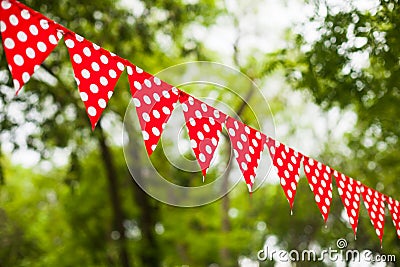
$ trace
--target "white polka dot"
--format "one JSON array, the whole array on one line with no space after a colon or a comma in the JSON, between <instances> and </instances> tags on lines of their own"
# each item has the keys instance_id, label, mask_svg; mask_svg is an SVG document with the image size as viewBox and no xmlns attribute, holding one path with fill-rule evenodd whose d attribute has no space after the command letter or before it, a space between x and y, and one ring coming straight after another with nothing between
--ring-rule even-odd
<instances>
[{"instance_id":1,"label":"white polka dot","mask_svg":"<svg viewBox=\"0 0 400 267\"><path fill-rule=\"evenodd\" d=\"M204 136L202 132L198 131L200 132L197 132L197 136L199 140L204 140Z\"/></svg>"},{"instance_id":2,"label":"white polka dot","mask_svg":"<svg viewBox=\"0 0 400 267\"><path fill-rule=\"evenodd\" d=\"M213 117L209 117L209 121L211 125L215 125L215 121Z\"/></svg>"},{"instance_id":3,"label":"white polka dot","mask_svg":"<svg viewBox=\"0 0 400 267\"><path fill-rule=\"evenodd\" d=\"M163 92L162 90L162 94L165 98L169 99L170 97L170 95L168 91L164 90Z\"/></svg>"},{"instance_id":4,"label":"white polka dot","mask_svg":"<svg viewBox=\"0 0 400 267\"><path fill-rule=\"evenodd\" d=\"M98 63L96 62L92 62L91 65L92 69L97 72L98 71L100 70L100 67Z\"/></svg>"},{"instance_id":5,"label":"white polka dot","mask_svg":"<svg viewBox=\"0 0 400 267\"><path fill-rule=\"evenodd\" d=\"M92 56L91 55L91 52L89 48L87 47L86 46L83 50L83 53L88 57Z\"/></svg>"},{"instance_id":6,"label":"white polka dot","mask_svg":"<svg viewBox=\"0 0 400 267\"><path fill-rule=\"evenodd\" d=\"M30 77L29 73L28 72L24 72L22 76L22 79L24 83L27 83L29 81Z\"/></svg>"},{"instance_id":7,"label":"white polka dot","mask_svg":"<svg viewBox=\"0 0 400 267\"><path fill-rule=\"evenodd\" d=\"M161 85L161 80L159 78L155 77L154 78L154 83L157 85Z\"/></svg>"},{"instance_id":8,"label":"white polka dot","mask_svg":"<svg viewBox=\"0 0 400 267\"><path fill-rule=\"evenodd\" d=\"M197 148L197 142L195 140L191 139L190 141L192 149L193 148Z\"/></svg>"},{"instance_id":9,"label":"white polka dot","mask_svg":"<svg viewBox=\"0 0 400 267\"><path fill-rule=\"evenodd\" d=\"M112 99L111 98L113 94L113 91L108 91L108 94L107 92L108 99Z\"/></svg>"},{"instance_id":10,"label":"white polka dot","mask_svg":"<svg viewBox=\"0 0 400 267\"><path fill-rule=\"evenodd\" d=\"M206 160L205 155L202 153L200 153L199 156L199 158L201 162L205 162Z\"/></svg>"},{"instance_id":11,"label":"white polka dot","mask_svg":"<svg viewBox=\"0 0 400 267\"><path fill-rule=\"evenodd\" d=\"M151 86L151 82L147 79L145 79L144 82L145 85L150 88Z\"/></svg>"},{"instance_id":12,"label":"white polka dot","mask_svg":"<svg viewBox=\"0 0 400 267\"><path fill-rule=\"evenodd\" d=\"M286 180L283 178L281 178L280 181L281 185L284 186L286 185Z\"/></svg>"},{"instance_id":13,"label":"white polka dot","mask_svg":"<svg viewBox=\"0 0 400 267\"><path fill-rule=\"evenodd\" d=\"M216 138L214 137L212 137L211 141L213 145L213 146L217 146L218 142Z\"/></svg>"},{"instance_id":14,"label":"white polka dot","mask_svg":"<svg viewBox=\"0 0 400 267\"><path fill-rule=\"evenodd\" d=\"M133 102L135 106L136 107L140 107L141 106L141 102L140 101L138 98L133 98Z\"/></svg>"},{"instance_id":15,"label":"white polka dot","mask_svg":"<svg viewBox=\"0 0 400 267\"><path fill-rule=\"evenodd\" d=\"M210 133L210 127L206 124L204 124L203 127L204 131L208 133L209 131Z\"/></svg>"},{"instance_id":16,"label":"white polka dot","mask_svg":"<svg viewBox=\"0 0 400 267\"><path fill-rule=\"evenodd\" d=\"M251 146L249 146L249 150L251 154L254 154L255 152L253 147Z\"/></svg>"},{"instance_id":17,"label":"white polka dot","mask_svg":"<svg viewBox=\"0 0 400 267\"><path fill-rule=\"evenodd\" d=\"M318 204L320 201L320 196L319 195L315 195L315 200Z\"/></svg>"},{"instance_id":18,"label":"white polka dot","mask_svg":"<svg viewBox=\"0 0 400 267\"><path fill-rule=\"evenodd\" d=\"M248 141L247 140L247 138L245 134L241 134L241 140L244 142Z\"/></svg>"},{"instance_id":19,"label":"white polka dot","mask_svg":"<svg viewBox=\"0 0 400 267\"><path fill-rule=\"evenodd\" d=\"M242 150L243 148L243 146L241 142L239 141L237 141L237 146L239 150Z\"/></svg>"},{"instance_id":20,"label":"white polka dot","mask_svg":"<svg viewBox=\"0 0 400 267\"><path fill-rule=\"evenodd\" d=\"M201 107L204 112L207 112L208 109L206 104L204 102L203 104L202 102Z\"/></svg>"},{"instance_id":21,"label":"white polka dot","mask_svg":"<svg viewBox=\"0 0 400 267\"><path fill-rule=\"evenodd\" d=\"M43 29L46 30L49 28L49 24L47 20L42 19L41 21L40 19L40 24Z\"/></svg>"},{"instance_id":22,"label":"white polka dot","mask_svg":"<svg viewBox=\"0 0 400 267\"><path fill-rule=\"evenodd\" d=\"M57 33L57 37L59 41L63 36L63 33L61 31L57 31L56 35Z\"/></svg>"},{"instance_id":23,"label":"white polka dot","mask_svg":"<svg viewBox=\"0 0 400 267\"><path fill-rule=\"evenodd\" d=\"M127 66L127 71L128 75L132 75L133 73L132 67L131 66Z\"/></svg>"},{"instance_id":24,"label":"white polka dot","mask_svg":"<svg viewBox=\"0 0 400 267\"><path fill-rule=\"evenodd\" d=\"M9 18L10 23L14 26L18 25L19 21L17 17L15 15L11 15Z\"/></svg>"},{"instance_id":25,"label":"white polka dot","mask_svg":"<svg viewBox=\"0 0 400 267\"><path fill-rule=\"evenodd\" d=\"M23 19L28 20L30 18L30 14L28 10L25 9L21 11L21 16Z\"/></svg>"},{"instance_id":26,"label":"white polka dot","mask_svg":"<svg viewBox=\"0 0 400 267\"><path fill-rule=\"evenodd\" d=\"M90 91L93 93L98 93L99 89L97 85L95 84L91 84L90 87Z\"/></svg>"},{"instance_id":27,"label":"white polka dot","mask_svg":"<svg viewBox=\"0 0 400 267\"><path fill-rule=\"evenodd\" d=\"M322 206L322 211L324 214L328 214L326 213L328 212L326 207L324 206Z\"/></svg>"},{"instance_id":28,"label":"white polka dot","mask_svg":"<svg viewBox=\"0 0 400 267\"><path fill-rule=\"evenodd\" d=\"M212 152L212 148L208 145L206 145L206 152L209 154L213 153Z\"/></svg>"},{"instance_id":29,"label":"white polka dot","mask_svg":"<svg viewBox=\"0 0 400 267\"><path fill-rule=\"evenodd\" d=\"M4 42L6 48L11 49L13 49L15 46L15 42L10 38L6 38Z\"/></svg>"},{"instance_id":30,"label":"white polka dot","mask_svg":"<svg viewBox=\"0 0 400 267\"><path fill-rule=\"evenodd\" d=\"M22 56L18 54L14 56L14 61L16 65L21 66L24 64L24 60Z\"/></svg>"},{"instance_id":31,"label":"white polka dot","mask_svg":"<svg viewBox=\"0 0 400 267\"><path fill-rule=\"evenodd\" d=\"M82 101L86 102L88 100L88 96L87 93L83 92L80 92L80 97L82 100Z\"/></svg>"},{"instance_id":32,"label":"white polka dot","mask_svg":"<svg viewBox=\"0 0 400 267\"><path fill-rule=\"evenodd\" d=\"M96 45L98 44L93 43L93 47L95 50L99 50L100 48L100 46Z\"/></svg>"},{"instance_id":33,"label":"white polka dot","mask_svg":"<svg viewBox=\"0 0 400 267\"><path fill-rule=\"evenodd\" d=\"M75 54L73 57L74 62L78 64L82 63L82 59L80 55L79 54Z\"/></svg>"},{"instance_id":34,"label":"white polka dot","mask_svg":"<svg viewBox=\"0 0 400 267\"><path fill-rule=\"evenodd\" d=\"M82 77L86 79L90 78L90 73L87 69L83 69L81 72Z\"/></svg>"},{"instance_id":35,"label":"white polka dot","mask_svg":"<svg viewBox=\"0 0 400 267\"><path fill-rule=\"evenodd\" d=\"M256 134L255 134L257 139L261 140L261 133L257 131Z\"/></svg>"},{"instance_id":36,"label":"white polka dot","mask_svg":"<svg viewBox=\"0 0 400 267\"><path fill-rule=\"evenodd\" d=\"M142 73L143 71L140 67L136 66L136 72L138 73Z\"/></svg>"},{"instance_id":37,"label":"white polka dot","mask_svg":"<svg viewBox=\"0 0 400 267\"><path fill-rule=\"evenodd\" d=\"M100 79L100 83L104 86L108 85L108 81L103 75Z\"/></svg>"},{"instance_id":38,"label":"white polka dot","mask_svg":"<svg viewBox=\"0 0 400 267\"><path fill-rule=\"evenodd\" d=\"M141 90L142 88L141 84L137 81L134 81L134 86L137 90Z\"/></svg>"},{"instance_id":39,"label":"white polka dot","mask_svg":"<svg viewBox=\"0 0 400 267\"><path fill-rule=\"evenodd\" d=\"M66 46L71 49L72 48L76 45L75 44L73 40L71 39L67 39L65 42Z\"/></svg>"},{"instance_id":40,"label":"white polka dot","mask_svg":"<svg viewBox=\"0 0 400 267\"><path fill-rule=\"evenodd\" d=\"M18 80L14 79L13 80L15 90L19 90L20 88L20 84Z\"/></svg>"},{"instance_id":41,"label":"white polka dot","mask_svg":"<svg viewBox=\"0 0 400 267\"><path fill-rule=\"evenodd\" d=\"M80 80L76 77L74 77L78 86L80 85Z\"/></svg>"},{"instance_id":42,"label":"white polka dot","mask_svg":"<svg viewBox=\"0 0 400 267\"><path fill-rule=\"evenodd\" d=\"M6 10L10 8L11 7L11 3L8 1L2 1L1 4L2 8Z\"/></svg>"},{"instance_id":43,"label":"white polka dot","mask_svg":"<svg viewBox=\"0 0 400 267\"><path fill-rule=\"evenodd\" d=\"M287 190L287 194L289 198L292 198L293 194L291 190Z\"/></svg>"},{"instance_id":44,"label":"white polka dot","mask_svg":"<svg viewBox=\"0 0 400 267\"><path fill-rule=\"evenodd\" d=\"M290 177L290 175L288 171L286 169L284 172L285 177L288 178Z\"/></svg>"},{"instance_id":45,"label":"white polka dot","mask_svg":"<svg viewBox=\"0 0 400 267\"><path fill-rule=\"evenodd\" d=\"M156 149L157 145L155 144L151 146L151 150L154 151Z\"/></svg>"},{"instance_id":46,"label":"white polka dot","mask_svg":"<svg viewBox=\"0 0 400 267\"><path fill-rule=\"evenodd\" d=\"M143 98L144 102L147 104L151 104L151 98L150 100L149 96L145 95Z\"/></svg>"},{"instance_id":47,"label":"white polka dot","mask_svg":"<svg viewBox=\"0 0 400 267\"><path fill-rule=\"evenodd\" d=\"M149 122L150 121L150 117L148 113L144 112L143 111L142 117L144 121Z\"/></svg>"},{"instance_id":48,"label":"white polka dot","mask_svg":"<svg viewBox=\"0 0 400 267\"><path fill-rule=\"evenodd\" d=\"M98 104L100 108L104 109L106 106L106 101L104 99L100 98L98 101Z\"/></svg>"},{"instance_id":49,"label":"white polka dot","mask_svg":"<svg viewBox=\"0 0 400 267\"><path fill-rule=\"evenodd\" d=\"M247 162L251 162L251 158L249 154L245 154L245 158Z\"/></svg>"},{"instance_id":50,"label":"white polka dot","mask_svg":"<svg viewBox=\"0 0 400 267\"><path fill-rule=\"evenodd\" d=\"M5 32L6 28L7 28L5 23L2 21L0 21L0 30L1 32Z\"/></svg>"},{"instance_id":51,"label":"white polka dot","mask_svg":"<svg viewBox=\"0 0 400 267\"><path fill-rule=\"evenodd\" d=\"M38 50L41 52L46 52L47 48L46 44L43 42L38 42L37 45Z\"/></svg>"},{"instance_id":52,"label":"white polka dot","mask_svg":"<svg viewBox=\"0 0 400 267\"><path fill-rule=\"evenodd\" d=\"M104 64L108 64L108 60L107 56L103 55L100 57L101 62Z\"/></svg>"},{"instance_id":53,"label":"white polka dot","mask_svg":"<svg viewBox=\"0 0 400 267\"><path fill-rule=\"evenodd\" d=\"M123 63L119 62L118 61L117 66L120 71L123 71L125 67Z\"/></svg>"},{"instance_id":54,"label":"white polka dot","mask_svg":"<svg viewBox=\"0 0 400 267\"><path fill-rule=\"evenodd\" d=\"M167 115L169 115L171 112L169 108L164 106L162 109L163 113Z\"/></svg>"},{"instance_id":55,"label":"white polka dot","mask_svg":"<svg viewBox=\"0 0 400 267\"><path fill-rule=\"evenodd\" d=\"M38 30L36 26L35 25L31 25L29 28L29 30L31 33L31 34L36 36L37 34L38 36ZM68 47L69 47L68 44L68 40L66 41L65 42L67 46ZM72 48L73 46L73 45L72 43L72 47L69 48Z\"/></svg>"},{"instance_id":56,"label":"white polka dot","mask_svg":"<svg viewBox=\"0 0 400 267\"><path fill-rule=\"evenodd\" d=\"M161 101L160 100L160 97L158 93L153 93L153 99L157 102Z\"/></svg>"},{"instance_id":57,"label":"white polka dot","mask_svg":"<svg viewBox=\"0 0 400 267\"><path fill-rule=\"evenodd\" d=\"M195 111L195 116L199 119L203 118L202 117L202 115L200 111L198 110Z\"/></svg>"},{"instance_id":58,"label":"white polka dot","mask_svg":"<svg viewBox=\"0 0 400 267\"><path fill-rule=\"evenodd\" d=\"M189 122L191 126L195 126L196 125L196 121L192 118L191 119L190 117Z\"/></svg>"},{"instance_id":59,"label":"white polka dot","mask_svg":"<svg viewBox=\"0 0 400 267\"><path fill-rule=\"evenodd\" d=\"M117 77L117 76L116 72L112 69L110 69L109 72L109 76L114 79Z\"/></svg>"},{"instance_id":60,"label":"white polka dot","mask_svg":"<svg viewBox=\"0 0 400 267\"><path fill-rule=\"evenodd\" d=\"M27 40L27 36L23 31L19 31L17 35L17 38L22 42L26 42Z\"/></svg>"},{"instance_id":61,"label":"white polka dot","mask_svg":"<svg viewBox=\"0 0 400 267\"><path fill-rule=\"evenodd\" d=\"M153 116L158 119L160 118L160 114L157 110L153 110Z\"/></svg>"},{"instance_id":62,"label":"white polka dot","mask_svg":"<svg viewBox=\"0 0 400 267\"><path fill-rule=\"evenodd\" d=\"M160 130L159 132L158 128L154 127L153 126L152 131L155 136L159 136L160 134Z\"/></svg>"},{"instance_id":63,"label":"white polka dot","mask_svg":"<svg viewBox=\"0 0 400 267\"><path fill-rule=\"evenodd\" d=\"M279 158L278 157L277 162L279 166L283 166L283 162L281 158Z\"/></svg>"},{"instance_id":64,"label":"white polka dot","mask_svg":"<svg viewBox=\"0 0 400 267\"><path fill-rule=\"evenodd\" d=\"M235 135L235 130L233 128L229 128L229 130L228 130L230 135L234 137Z\"/></svg>"},{"instance_id":65,"label":"white polka dot","mask_svg":"<svg viewBox=\"0 0 400 267\"><path fill-rule=\"evenodd\" d=\"M49 38L49 42L54 45L56 45L58 42L55 36L54 35L50 35Z\"/></svg>"},{"instance_id":66,"label":"white polka dot","mask_svg":"<svg viewBox=\"0 0 400 267\"><path fill-rule=\"evenodd\" d=\"M78 34L75 34L75 39L79 42L81 42L85 39L83 37Z\"/></svg>"},{"instance_id":67,"label":"white polka dot","mask_svg":"<svg viewBox=\"0 0 400 267\"><path fill-rule=\"evenodd\" d=\"M377 229L375 230L377 235L380 236L380 231L381 230Z\"/></svg>"},{"instance_id":68,"label":"white polka dot","mask_svg":"<svg viewBox=\"0 0 400 267\"><path fill-rule=\"evenodd\" d=\"M244 171L247 171L248 169L248 167L246 163L244 161L243 163L242 161L241 166Z\"/></svg>"},{"instance_id":69,"label":"white polka dot","mask_svg":"<svg viewBox=\"0 0 400 267\"><path fill-rule=\"evenodd\" d=\"M94 116L98 113L97 112L95 108L91 106L87 108L89 109L87 110L89 115L93 117Z\"/></svg>"}]
</instances>

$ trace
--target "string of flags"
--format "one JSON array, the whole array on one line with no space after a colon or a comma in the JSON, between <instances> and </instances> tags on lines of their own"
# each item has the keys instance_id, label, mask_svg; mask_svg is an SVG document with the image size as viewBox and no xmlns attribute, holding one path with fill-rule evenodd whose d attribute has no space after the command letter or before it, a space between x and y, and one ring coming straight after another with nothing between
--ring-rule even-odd
<instances>
[{"instance_id":1,"label":"string of flags","mask_svg":"<svg viewBox=\"0 0 400 267\"><path fill-rule=\"evenodd\" d=\"M220 139L222 128L226 129L231 142L235 157L250 192L254 181L262 152L267 148L272 159L273 167L278 175L285 195L292 210L299 179L299 172L302 165L316 203L325 222L328 218L332 196L332 177L335 178L338 191L355 235L357 230L361 197L368 212L371 222L382 245L385 209L387 205L399 238L400 238L400 202L364 185L360 182L341 173L297 151L190 95L153 76L127 60L101 47L15 0L0 0L0 26L2 43L17 95L34 73L55 48L62 38L67 48L77 85L93 130L113 94L115 86L122 73L127 71L131 93L138 117L147 153L151 155L155 149L167 122L178 103L182 106L191 146L199 164L204 180Z\"/></svg>"}]
</instances>

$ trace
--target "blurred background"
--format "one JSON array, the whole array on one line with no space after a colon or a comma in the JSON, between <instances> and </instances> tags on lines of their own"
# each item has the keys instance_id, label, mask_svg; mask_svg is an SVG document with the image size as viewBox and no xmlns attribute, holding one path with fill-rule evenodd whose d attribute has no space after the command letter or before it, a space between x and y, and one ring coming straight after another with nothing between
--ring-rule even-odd
<instances>
[{"instance_id":1,"label":"blurred background","mask_svg":"<svg viewBox=\"0 0 400 267\"><path fill-rule=\"evenodd\" d=\"M393 254L400 260L400 242L387 209L383 249L368 216L365 206L361 206L357 240L353 235L334 182L333 200L328 221L324 223L304 175L300 180L292 216L286 199L274 174L268 176L264 185L250 196L244 183L240 182L230 194L205 206L193 208L178 208L161 203L145 194L132 179L125 162L123 151L125 140L121 138L125 111L131 98L126 75L122 76L96 130L92 132L83 104L80 99L66 48L60 44L17 97L15 96L2 45L0 54L0 266L213 266L359 266L350 262L305 262L283 263L273 259L263 262L257 261L257 252L265 246L275 249L321 250L330 247L335 249L338 238L346 238L349 249L370 250L374 253ZM240 70L256 83L267 100L274 115L263 113L265 103L253 95L248 87L233 82L236 93L245 97L246 103L236 97L230 97L211 87L202 88L193 86L182 89L196 96L212 96L235 110L244 122L259 129L259 124L274 125L276 139L398 200L400 184L399 120L400 82L400 6L397 0L310 0L260 1L228 0L180 0L176 1L124 0L78 0L43 1L27 0L22 2L88 39L125 58L153 74L173 65L193 61L216 61ZM157 149L151 159L158 171L179 185L201 186L201 173L187 173L165 163L164 150ZM207 179L213 180L224 172L229 179L237 178L238 172L225 170L230 146L218 151L220 157ZM137 167L144 180L149 174L141 167L145 157L141 135L137 134ZM178 151L177 144L165 142L163 148ZM372 264L363 262L360 266L383 266L391 264ZM189 148L187 157L195 158Z\"/></svg>"}]
</instances>

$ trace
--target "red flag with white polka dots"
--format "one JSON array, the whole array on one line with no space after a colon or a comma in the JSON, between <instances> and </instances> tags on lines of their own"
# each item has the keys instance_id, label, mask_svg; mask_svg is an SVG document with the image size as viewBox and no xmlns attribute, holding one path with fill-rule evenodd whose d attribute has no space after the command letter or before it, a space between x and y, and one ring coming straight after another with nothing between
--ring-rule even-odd
<instances>
[{"instance_id":1,"label":"red flag with white polka dots","mask_svg":"<svg viewBox=\"0 0 400 267\"><path fill-rule=\"evenodd\" d=\"M327 221L330 209L330 206L332 198L332 183L331 176L332 172L329 167L311 158L304 156L303 163L304 167L304 171L309 183L310 188L314 194L314 197L320 211L325 222Z\"/></svg>"},{"instance_id":2,"label":"red flag with white polka dots","mask_svg":"<svg viewBox=\"0 0 400 267\"><path fill-rule=\"evenodd\" d=\"M360 182L351 178L340 173L335 170L333 173L336 180L336 183L338 187L338 191L349 218L349 221L353 229L354 235L356 235L359 216L361 186Z\"/></svg>"},{"instance_id":3,"label":"red flag with white polka dots","mask_svg":"<svg viewBox=\"0 0 400 267\"><path fill-rule=\"evenodd\" d=\"M363 184L361 188L361 192L364 202L365 206L368 211L371 222L375 229L376 233L380 240L382 245L382 240L384 227L385 207L385 196L379 192L364 185Z\"/></svg>"},{"instance_id":4,"label":"red flag with white polka dots","mask_svg":"<svg viewBox=\"0 0 400 267\"><path fill-rule=\"evenodd\" d=\"M257 168L259 164L261 155L264 149L264 145L266 138L266 136L260 132L254 129L231 117L227 116L226 125L235 156L250 192L252 191L252 186L254 183Z\"/></svg>"},{"instance_id":5,"label":"red flag with white polka dots","mask_svg":"<svg viewBox=\"0 0 400 267\"><path fill-rule=\"evenodd\" d=\"M191 141L191 146L201 168L203 176L203 181L208 169L213 158L214 153L218 145L220 138L222 128L226 118L225 114L201 101L183 92L180 92L179 102L181 102L189 137Z\"/></svg>"},{"instance_id":6,"label":"red flag with white polka dots","mask_svg":"<svg viewBox=\"0 0 400 267\"><path fill-rule=\"evenodd\" d=\"M92 129L94 129L103 111L106 107L109 100L113 94L114 88L125 66L122 59L95 44L72 32L67 32L64 37L65 43L68 49L75 77L79 90L81 98L85 105L88 116L92 125Z\"/></svg>"},{"instance_id":7,"label":"red flag with white polka dots","mask_svg":"<svg viewBox=\"0 0 400 267\"><path fill-rule=\"evenodd\" d=\"M390 197L386 197L386 201L388 205L389 210L391 214L393 223L396 229L396 231L399 239L400 237L400 204L398 200L394 200L394 199Z\"/></svg>"},{"instance_id":8,"label":"red flag with white polka dots","mask_svg":"<svg viewBox=\"0 0 400 267\"><path fill-rule=\"evenodd\" d=\"M280 183L283 189L289 203L291 210L293 208L294 198L296 194L297 186L299 179L299 171L303 156L302 154L283 144L269 137L267 143L274 167L280 179Z\"/></svg>"},{"instance_id":9,"label":"red flag with white polka dots","mask_svg":"<svg viewBox=\"0 0 400 267\"><path fill-rule=\"evenodd\" d=\"M0 0L0 29L2 37L3 46L5 53L13 79L16 94L30 78L37 69L55 48L62 36L61 32L57 32L57 23L48 19L39 13L15 1Z\"/></svg>"},{"instance_id":10,"label":"red flag with white polka dots","mask_svg":"<svg viewBox=\"0 0 400 267\"><path fill-rule=\"evenodd\" d=\"M151 155L155 149L168 120L177 103L179 96L179 90L165 82L145 72L141 69L133 65L128 65L127 69L131 91L142 131L146 149L149 155Z\"/></svg>"}]
</instances>

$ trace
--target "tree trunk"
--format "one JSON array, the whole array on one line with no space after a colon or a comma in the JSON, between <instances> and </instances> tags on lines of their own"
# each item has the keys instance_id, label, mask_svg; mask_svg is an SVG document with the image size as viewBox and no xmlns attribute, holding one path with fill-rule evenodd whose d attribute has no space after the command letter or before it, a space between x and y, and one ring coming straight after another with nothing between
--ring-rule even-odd
<instances>
[{"instance_id":1,"label":"tree trunk","mask_svg":"<svg viewBox=\"0 0 400 267\"><path fill-rule=\"evenodd\" d=\"M111 152L106 142L103 130L100 125L97 125L98 140L99 144L104 167L105 167L107 180L108 180L108 186L111 203L113 214L113 231L118 231L120 238L117 242L118 242L119 251L119 255L121 266L126 267L131 267L128 254L127 249L127 240L125 234L125 230L123 224L124 218L125 218L123 210L119 193L119 187L117 173L116 169L113 163L112 158Z\"/></svg>"}]
</instances>

